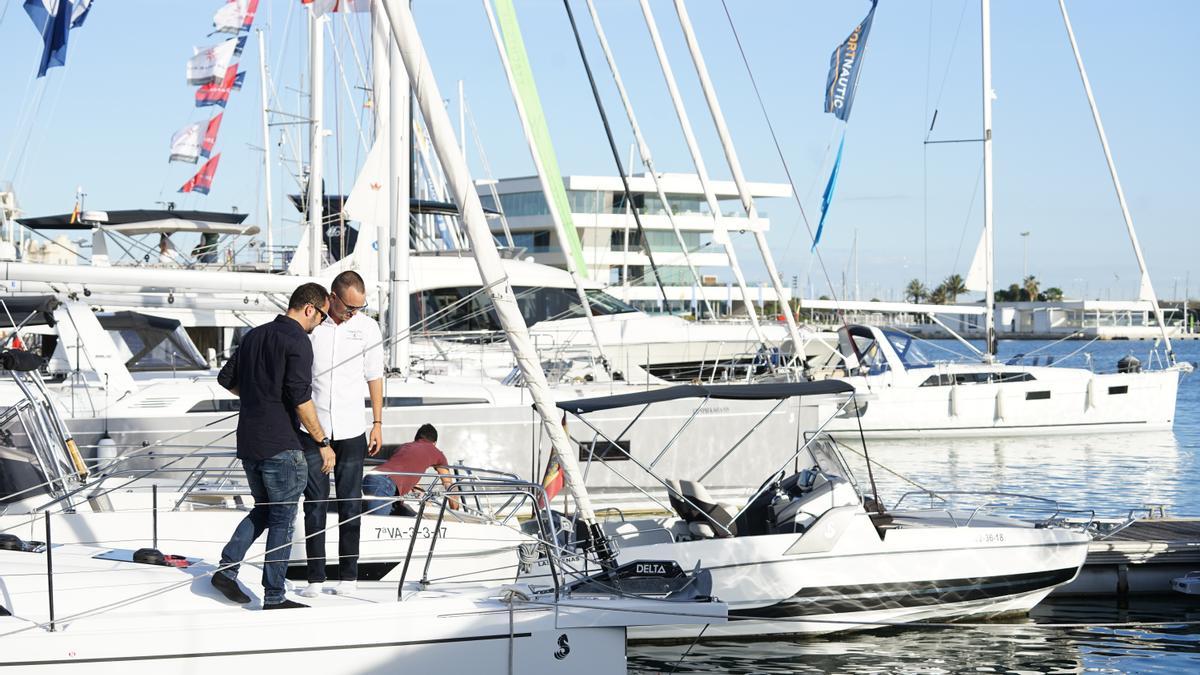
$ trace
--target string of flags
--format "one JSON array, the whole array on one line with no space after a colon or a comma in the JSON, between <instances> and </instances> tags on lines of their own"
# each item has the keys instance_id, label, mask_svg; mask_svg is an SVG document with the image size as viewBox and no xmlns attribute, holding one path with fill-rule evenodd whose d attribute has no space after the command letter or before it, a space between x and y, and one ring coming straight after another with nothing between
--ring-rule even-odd
<instances>
[{"instance_id":1,"label":"string of flags","mask_svg":"<svg viewBox=\"0 0 1200 675\"><path fill-rule=\"evenodd\" d=\"M44 77L49 67L65 66L68 39L70 30L81 26L90 11L92 0L26 0L22 6L43 38L43 51L39 64L37 77Z\"/></svg>"},{"instance_id":2,"label":"string of flags","mask_svg":"<svg viewBox=\"0 0 1200 675\"><path fill-rule=\"evenodd\" d=\"M195 48L186 65L187 84L196 85L195 108L218 106L222 109L205 122L192 123L177 131L171 138L169 161L197 164L202 157L208 159L199 169L178 191L183 193L194 192L207 195L211 188L220 159L220 153L212 154L230 93L241 89L246 73L238 71L238 60L243 52L260 0L228 0L214 13L212 34L224 34L232 36L214 45L204 48Z\"/></svg>"},{"instance_id":3,"label":"string of flags","mask_svg":"<svg viewBox=\"0 0 1200 675\"><path fill-rule=\"evenodd\" d=\"M301 4L311 8L314 16L319 17L330 12L369 12L370 0L301 0Z\"/></svg>"}]
</instances>

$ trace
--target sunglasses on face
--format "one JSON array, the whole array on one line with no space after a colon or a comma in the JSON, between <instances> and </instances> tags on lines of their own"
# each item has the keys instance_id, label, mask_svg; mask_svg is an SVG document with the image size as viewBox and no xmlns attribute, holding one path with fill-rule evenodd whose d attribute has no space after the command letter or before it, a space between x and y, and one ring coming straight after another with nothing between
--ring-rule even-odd
<instances>
[{"instance_id":1,"label":"sunglasses on face","mask_svg":"<svg viewBox=\"0 0 1200 675\"><path fill-rule=\"evenodd\" d=\"M328 313L315 305L311 305L315 311L320 314L320 322L323 323L328 317Z\"/></svg>"},{"instance_id":2,"label":"sunglasses on face","mask_svg":"<svg viewBox=\"0 0 1200 675\"><path fill-rule=\"evenodd\" d=\"M334 292L333 295L345 309L345 313L349 315L366 309L367 304L357 306L347 303Z\"/></svg>"}]
</instances>

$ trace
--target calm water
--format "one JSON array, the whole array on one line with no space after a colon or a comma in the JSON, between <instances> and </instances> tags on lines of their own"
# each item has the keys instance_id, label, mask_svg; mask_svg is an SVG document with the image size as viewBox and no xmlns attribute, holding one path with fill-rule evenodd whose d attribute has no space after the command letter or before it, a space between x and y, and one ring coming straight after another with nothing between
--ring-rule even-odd
<instances>
[{"instance_id":1,"label":"calm water","mask_svg":"<svg viewBox=\"0 0 1200 675\"><path fill-rule=\"evenodd\" d=\"M1181 622L1200 622L1200 598L1167 596L1133 599L1126 608L1109 599L1048 601L1027 617L1008 618L1001 622L950 628L902 628L820 638L752 642L712 641L699 643L679 662L686 645L635 645L630 648L630 672L733 673L945 673L1200 672L1200 625L1186 625ZM1156 434L1077 436L992 440L873 442L868 447L874 461L928 488L1017 492L1057 499L1069 506L1094 509L1099 516L1122 517L1148 503L1165 504L1169 515L1200 515L1200 373L1193 373L1180 383L1174 431ZM1093 343L1064 363L1083 365L1089 353L1097 369L1110 370L1118 358L1131 352L1145 363L1150 342ZM884 503L892 503L909 488L901 478L877 468L876 478ZM1047 342L1001 342L1001 357L1030 352ZM1200 342L1176 344L1178 359L1200 363ZM1064 342L1039 352L1066 356L1084 346L1084 342ZM1130 622L1143 625L1106 629L1095 624ZM1078 628L1050 627L1065 623L1090 625Z\"/></svg>"}]
</instances>

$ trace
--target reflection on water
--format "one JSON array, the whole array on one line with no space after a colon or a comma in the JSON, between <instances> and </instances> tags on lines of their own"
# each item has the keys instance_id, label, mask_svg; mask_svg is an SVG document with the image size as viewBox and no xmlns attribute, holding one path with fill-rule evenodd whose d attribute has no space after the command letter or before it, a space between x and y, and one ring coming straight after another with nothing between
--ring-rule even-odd
<instances>
[{"instance_id":1,"label":"reflection on water","mask_svg":"<svg viewBox=\"0 0 1200 675\"><path fill-rule=\"evenodd\" d=\"M1029 617L1008 617L1002 622L947 628L911 627L825 637L750 642L708 641L695 645L681 664L675 665L688 645L631 645L630 672L753 673L931 673L990 672L1065 673L1075 672L1154 673L1200 672L1200 597L1178 596L1135 597L1123 608L1112 598L1051 600L1038 606ZM869 447L872 459L895 473L875 466L874 474L882 498L889 506L913 486L896 473L930 489L1018 492L1059 500L1064 506L1093 509L1101 516L1122 516L1146 503L1165 503L1169 514L1200 516L1200 373L1181 378L1174 431L1161 433L1031 437L978 440L873 441ZM1093 343L1063 364L1085 366L1085 351L1096 365L1108 367L1129 352L1146 362L1147 342ZM1001 359L1018 352L1028 353L1046 343L1001 341ZM1200 341L1176 344L1179 360L1200 362ZM846 453L865 490L867 475L862 458ZM1043 352L1064 355L1083 345L1067 341ZM1054 624L1075 624L1079 627L1058 627ZM1104 627L1116 623L1140 625Z\"/></svg>"},{"instance_id":2,"label":"reflection on water","mask_svg":"<svg viewBox=\"0 0 1200 675\"><path fill-rule=\"evenodd\" d=\"M1134 598L1128 607L1120 607L1110 599L1051 601L1042 604L1028 617L1007 617L1001 621L950 627L900 628L828 637L752 642L717 640L699 643L679 662L686 645L635 644L629 647L629 673L679 672L684 673L899 673L1016 672L1020 673L1129 672L1172 673L1200 671L1200 624L1200 600L1165 596ZM1106 627L1106 623L1143 625Z\"/></svg>"},{"instance_id":3,"label":"reflection on water","mask_svg":"<svg viewBox=\"0 0 1200 675\"><path fill-rule=\"evenodd\" d=\"M1168 504L1170 513L1194 513L1200 511L1195 489L1180 477L1198 475L1194 453L1184 450L1172 432L1153 433L990 439L955 439L924 441L871 441L868 446L878 490L885 503L892 506L903 493L916 489L913 483L932 490L1019 492L1058 500L1065 507L1095 509L1098 515L1119 516L1148 503ZM860 445L849 443L846 454L861 482L867 475Z\"/></svg>"}]
</instances>

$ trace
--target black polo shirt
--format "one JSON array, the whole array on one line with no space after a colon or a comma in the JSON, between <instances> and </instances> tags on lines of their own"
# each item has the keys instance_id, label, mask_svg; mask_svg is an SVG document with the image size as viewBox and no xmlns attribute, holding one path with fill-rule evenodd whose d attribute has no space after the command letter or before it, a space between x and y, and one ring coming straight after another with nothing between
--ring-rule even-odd
<instances>
[{"instance_id":1,"label":"black polo shirt","mask_svg":"<svg viewBox=\"0 0 1200 675\"><path fill-rule=\"evenodd\" d=\"M310 400L313 356L309 337L298 322L282 314L271 322L254 328L244 336L238 348L219 373L217 382L226 389L239 388L240 410L236 436L237 457L241 459L264 460L288 449L302 449L298 433L299 422L296 407Z\"/></svg>"}]
</instances>

